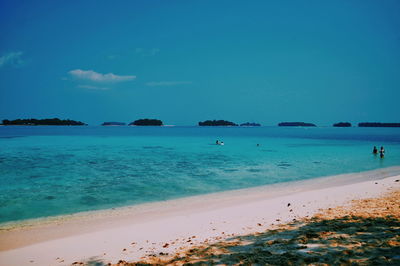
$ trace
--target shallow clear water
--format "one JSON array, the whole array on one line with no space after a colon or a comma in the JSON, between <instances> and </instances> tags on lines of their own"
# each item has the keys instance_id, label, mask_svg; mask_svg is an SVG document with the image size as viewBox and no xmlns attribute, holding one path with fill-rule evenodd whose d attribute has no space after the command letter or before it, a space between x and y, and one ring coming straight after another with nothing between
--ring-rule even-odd
<instances>
[{"instance_id":1,"label":"shallow clear water","mask_svg":"<svg viewBox=\"0 0 400 266\"><path fill-rule=\"evenodd\" d=\"M183 127L23 127L0 127L0 222L4 222L114 207L242 188L344 173L357 172L396 165L400 165L400 128L289 128L267 127L242 128ZM386 156L383 160L371 154L373 145L385 145ZM224 146L214 145L217 139L224 141Z\"/></svg>"}]
</instances>

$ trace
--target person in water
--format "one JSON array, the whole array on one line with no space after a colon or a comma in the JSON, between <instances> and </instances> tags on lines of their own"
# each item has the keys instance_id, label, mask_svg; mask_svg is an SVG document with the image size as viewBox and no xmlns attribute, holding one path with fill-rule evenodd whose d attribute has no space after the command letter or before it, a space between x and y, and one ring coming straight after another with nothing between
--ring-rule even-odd
<instances>
[{"instance_id":1,"label":"person in water","mask_svg":"<svg viewBox=\"0 0 400 266\"><path fill-rule=\"evenodd\" d=\"M380 151L380 158L384 158L385 152L384 148L385 147L381 146Z\"/></svg>"},{"instance_id":2,"label":"person in water","mask_svg":"<svg viewBox=\"0 0 400 266\"><path fill-rule=\"evenodd\" d=\"M375 145L373 149L373 153L375 156L378 152L377 148Z\"/></svg>"}]
</instances>

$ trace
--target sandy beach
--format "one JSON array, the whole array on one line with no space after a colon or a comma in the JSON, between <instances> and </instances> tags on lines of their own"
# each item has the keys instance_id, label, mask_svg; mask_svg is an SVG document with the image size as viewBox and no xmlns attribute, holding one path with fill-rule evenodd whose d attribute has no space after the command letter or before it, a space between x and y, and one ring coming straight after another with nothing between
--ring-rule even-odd
<instances>
[{"instance_id":1,"label":"sandy beach","mask_svg":"<svg viewBox=\"0 0 400 266\"><path fill-rule=\"evenodd\" d=\"M30 1L0 0L0 266L42 266L247 265L321 266L400 265L400 39L400 0L375 1L371 0L306 1L181 1L126 1Z\"/></svg>"},{"instance_id":2,"label":"sandy beach","mask_svg":"<svg viewBox=\"0 0 400 266\"><path fill-rule=\"evenodd\" d=\"M185 257L181 261L177 260L175 264L182 264L185 260L194 262L202 257L197 253L194 259L188 256L194 246L198 250L213 246L216 254L223 254L228 246L241 246L232 242L238 237L258 236L272 230L288 231L300 227L299 223L310 223L320 219L329 219L352 215L362 216L357 210L362 210L365 218L378 217L382 218L391 215L398 221L398 207L390 205L390 199L398 202L400 185L400 166L366 172L313 179L303 181L206 195L102 211L98 211L2 225L0 233L0 265L68 265L82 263L116 264L120 261L130 262L141 261L151 263L171 263L172 258ZM374 201L377 197L380 203L389 205L383 207ZM209 249L203 255L210 255ZM394 239L393 246L399 241Z\"/></svg>"}]
</instances>

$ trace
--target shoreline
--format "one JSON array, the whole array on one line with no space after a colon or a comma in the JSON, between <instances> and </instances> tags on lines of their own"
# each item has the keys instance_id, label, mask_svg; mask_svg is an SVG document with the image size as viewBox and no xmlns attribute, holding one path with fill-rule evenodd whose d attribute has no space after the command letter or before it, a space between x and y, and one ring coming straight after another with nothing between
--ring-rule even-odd
<instances>
[{"instance_id":1,"label":"shoreline","mask_svg":"<svg viewBox=\"0 0 400 266\"><path fill-rule=\"evenodd\" d=\"M95 220L100 218L122 216L131 213L137 213L153 211L163 211L167 207L169 212L176 208L189 207L198 203L212 203L214 208L222 207L236 203L243 203L243 201L253 201L287 195L287 194L336 186L346 185L369 180L381 179L392 176L400 175L400 166L389 166L391 167L381 168L359 172L317 177L301 180L277 183L247 188L224 191L165 200L103 209L78 212L74 213L12 221L0 223L0 231L21 230L21 229L56 223L65 222L82 219ZM3 249L0 244L0 251ZM196 206L201 208L203 206Z\"/></svg>"},{"instance_id":2,"label":"shoreline","mask_svg":"<svg viewBox=\"0 0 400 266\"><path fill-rule=\"evenodd\" d=\"M207 240L211 241L230 236L268 228L271 224L281 223L311 215L320 209L343 204L351 200L365 197L378 196L395 184L399 188L399 183L393 183L400 178L400 167L396 166L364 172L317 178L299 181L211 194L118 208L111 210L102 210L21 222L8 227L0 226L0 261L7 261L9 265L51 265L55 265L55 258L63 258L56 265L67 265L79 260L84 261L94 257L103 261L114 263L120 259L134 260L157 251L169 251L191 243L195 244ZM45 254L39 250L54 250ZM173 243L167 247L162 247L167 243ZM266 214L261 210L268 210ZM286 206L291 202L291 207Z\"/></svg>"}]
</instances>

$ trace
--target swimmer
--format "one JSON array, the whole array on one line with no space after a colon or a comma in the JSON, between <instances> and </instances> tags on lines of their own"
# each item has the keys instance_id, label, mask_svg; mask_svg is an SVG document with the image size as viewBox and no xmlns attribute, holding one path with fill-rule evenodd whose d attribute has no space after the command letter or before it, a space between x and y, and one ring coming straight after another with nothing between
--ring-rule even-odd
<instances>
[{"instance_id":1,"label":"swimmer","mask_svg":"<svg viewBox=\"0 0 400 266\"><path fill-rule=\"evenodd\" d=\"M373 149L373 153L375 156L378 152L377 148L375 145Z\"/></svg>"},{"instance_id":2,"label":"swimmer","mask_svg":"<svg viewBox=\"0 0 400 266\"><path fill-rule=\"evenodd\" d=\"M385 147L381 146L380 151L380 158L384 158L385 152L384 148Z\"/></svg>"}]
</instances>

